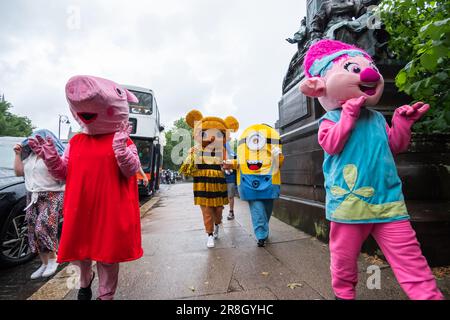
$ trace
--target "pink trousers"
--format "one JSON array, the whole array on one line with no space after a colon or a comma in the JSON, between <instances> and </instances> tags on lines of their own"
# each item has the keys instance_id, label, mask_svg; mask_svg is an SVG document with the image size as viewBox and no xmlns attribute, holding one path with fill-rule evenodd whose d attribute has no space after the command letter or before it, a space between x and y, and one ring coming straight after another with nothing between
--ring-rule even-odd
<instances>
[{"instance_id":1,"label":"pink trousers","mask_svg":"<svg viewBox=\"0 0 450 320\"><path fill-rule=\"evenodd\" d=\"M356 294L355 289L358 274L357 261L363 243L370 234L374 237L391 267L400 285L411 300L442 300L444 297L437 287L435 279L427 262L422 253L414 231L409 220L396 222L373 224L350 224L331 222L330 239L331 267L332 287L337 298L344 299L355 299Z\"/></svg>"},{"instance_id":2,"label":"pink trousers","mask_svg":"<svg viewBox=\"0 0 450 320\"><path fill-rule=\"evenodd\" d=\"M119 267L119 263L109 264L97 262L97 269L99 282L98 295L98 299L103 300L113 300L116 290L118 282ZM88 260L83 261L77 261L73 263L78 266L79 266L81 274L80 275L80 287L84 288L88 287L92 279L93 274L92 267L92 261Z\"/></svg>"}]
</instances>

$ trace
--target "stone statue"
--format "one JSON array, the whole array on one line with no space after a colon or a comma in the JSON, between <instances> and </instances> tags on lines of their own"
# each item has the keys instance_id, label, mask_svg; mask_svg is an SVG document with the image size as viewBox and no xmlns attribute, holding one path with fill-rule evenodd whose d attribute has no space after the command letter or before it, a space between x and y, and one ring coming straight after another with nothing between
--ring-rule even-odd
<instances>
[{"instance_id":1,"label":"stone statue","mask_svg":"<svg viewBox=\"0 0 450 320\"><path fill-rule=\"evenodd\" d=\"M323 39L324 38L339 40L348 43L355 43L358 39L360 34L368 29L368 19L372 16L371 12L367 12L362 15L356 19L352 20L343 20L332 25L328 29L324 35ZM369 52L369 54L373 55L373 52Z\"/></svg>"},{"instance_id":2,"label":"stone statue","mask_svg":"<svg viewBox=\"0 0 450 320\"><path fill-rule=\"evenodd\" d=\"M337 40L351 44L355 44L362 48L377 59L388 58L390 55L387 48L387 35L386 31L382 29L380 25L373 26L374 22L374 14L371 7L378 4L381 0L308 0L309 3L316 2L318 6L313 6L312 12L308 11L308 18L303 18L299 29L292 38L286 39L289 43L298 44L298 50L292 59L286 76L283 85L283 90L289 89L293 82L297 81L301 77L303 57L308 48L314 43L325 38Z\"/></svg>"},{"instance_id":3,"label":"stone statue","mask_svg":"<svg viewBox=\"0 0 450 320\"><path fill-rule=\"evenodd\" d=\"M323 38L338 40L352 44L356 44L368 52L369 54L378 58L387 57L388 53L382 53L380 48L385 47L386 43L380 43L379 39L384 38L379 36L380 33L385 33L385 31L381 29L381 22L376 20L378 19L374 15L372 9L368 7L359 8L359 13L363 13L355 19L349 20L343 20L335 24L330 26L324 35Z\"/></svg>"},{"instance_id":4,"label":"stone statue","mask_svg":"<svg viewBox=\"0 0 450 320\"><path fill-rule=\"evenodd\" d=\"M294 34L293 38L289 38L285 40L292 44L298 43L299 48L303 45L307 38L308 33L308 29L306 25L306 17L305 17L301 20L301 24L299 30Z\"/></svg>"},{"instance_id":5,"label":"stone statue","mask_svg":"<svg viewBox=\"0 0 450 320\"><path fill-rule=\"evenodd\" d=\"M357 14L360 8L361 4L360 0L325 0L322 4L312 20L311 27L311 37L313 40L322 38L325 32L332 26L342 21L348 21L353 19Z\"/></svg>"},{"instance_id":6,"label":"stone statue","mask_svg":"<svg viewBox=\"0 0 450 320\"><path fill-rule=\"evenodd\" d=\"M325 0L321 5L319 9L315 14L311 24L311 37L313 40L322 38L328 32L330 28L336 28L336 24L341 24L346 22L350 24L355 20L364 15L367 15L363 18L367 21L367 17L372 15L368 9L371 6L378 4L380 0ZM357 28L361 21L354 24L355 28Z\"/></svg>"}]
</instances>

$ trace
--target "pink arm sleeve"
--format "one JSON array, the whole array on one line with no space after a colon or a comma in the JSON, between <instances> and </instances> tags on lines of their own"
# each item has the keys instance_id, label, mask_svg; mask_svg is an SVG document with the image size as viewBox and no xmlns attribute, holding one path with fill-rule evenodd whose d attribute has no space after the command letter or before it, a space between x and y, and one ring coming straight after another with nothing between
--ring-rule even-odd
<instances>
[{"instance_id":1,"label":"pink arm sleeve","mask_svg":"<svg viewBox=\"0 0 450 320\"><path fill-rule=\"evenodd\" d=\"M119 167L123 175L128 178L136 174L139 170L141 165L140 162L137 149L135 145L132 143L127 146L115 146L113 143L113 148L116 158Z\"/></svg>"},{"instance_id":2,"label":"pink arm sleeve","mask_svg":"<svg viewBox=\"0 0 450 320\"><path fill-rule=\"evenodd\" d=\"M69 157L70 148L70 144L68 144L65 150L63 155L61 157L57 156L51 156L44 160L50 174L56 179L60 181L64 181L66 179L67 173L67 169Z\"/></svg>"},{"instance_id":3,"label":"pink arm sleeve","mask_svg":"<svg viewBox=\"0 0 450 320\"><path fill-rule=\"evenodd\" d=\"M332 121L326 119L322 121L319 128L318 137L319 143L321 146L328 154L333 155L339 154L343 149L358 119L348 114L344 110L341 114L341 118L336 124Z\"/></svg>"},{"instance_id":4,"label":"pink arm sleeve","mask_svg":"<svg viewBox=\"0 0 450 320\"><path fill-rule=\"evenodd\" d=\"M410 143L411 135L411 123L407 121L400 117L393 116L392 123L392 127L389 127L386 122L386 127L389 143L390 148L393 154L396 154L404 152L408 149Z\"/></svg>"}]
</instances>

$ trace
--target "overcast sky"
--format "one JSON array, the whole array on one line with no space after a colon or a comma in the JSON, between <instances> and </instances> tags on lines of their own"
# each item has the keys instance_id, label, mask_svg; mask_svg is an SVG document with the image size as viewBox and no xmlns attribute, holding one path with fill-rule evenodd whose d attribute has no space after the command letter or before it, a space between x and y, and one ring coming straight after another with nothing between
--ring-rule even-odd
<instances>
[{"instance_id":1,"label":"overcast sky","mask_svg":"<svg viewBox=\"0 0 450 320\"><path fill-rule=\"evenodd\" d=\"M305 0L132 0L125 1L89 0L56 1L50 0L20 0L8 1L0 0L0 91L14 106L13 112L30 118L36 127L52 129L56 134L58 126L58 114L70 115L64 92L64 85L70 77L77 74L88 74L107 78L115 81L153 89L157 98L163 123L168 127L177 119L193 108L201 110L205 115L234 116L241 122L241 128L260 122L272 124L278 119L278 101L281 95L282 80L297 46L287 43L284 39L293 35L306 11ZM66 134L68 127L63 125L62 136ZM79 128L71 118L74 129Z\"/></svg>"}]
</instances>

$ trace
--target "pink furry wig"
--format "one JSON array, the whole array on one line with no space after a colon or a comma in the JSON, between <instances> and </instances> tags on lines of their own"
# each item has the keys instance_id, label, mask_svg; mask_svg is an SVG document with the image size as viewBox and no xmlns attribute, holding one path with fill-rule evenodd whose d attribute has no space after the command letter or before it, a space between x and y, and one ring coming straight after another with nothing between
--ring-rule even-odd
<instances>
[{"instance_id":1,"label":"pink furry wig","mask_svg":"<svg viewBox=\"0 0 450 320\"><path fill-rule=\"evenodd\" d=\"M369 54L363 50L357 47L340 41L334 40L320 40L312 45L308 50L304 59L304 69L305 75L309 78L313 76L310 72L310 69L314 62L327 56L330 56L344 50L349 50L358 51L362 53L362 55L370 60L372 60ZM332 62L335 62L350 55L345 54L339 56L332 60Z\"/></svg>"}]
</instances>

